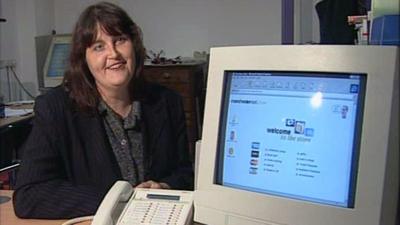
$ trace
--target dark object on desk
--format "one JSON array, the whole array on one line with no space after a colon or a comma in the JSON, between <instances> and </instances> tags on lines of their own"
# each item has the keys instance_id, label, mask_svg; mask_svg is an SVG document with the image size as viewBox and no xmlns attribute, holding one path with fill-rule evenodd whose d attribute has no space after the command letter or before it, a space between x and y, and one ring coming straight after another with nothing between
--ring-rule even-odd
<instances>
[{"instance_id":1,"label":"dark object on desk","mask_svg":"<svg viewBox=\"0 0 400 225\"><path fill-rule=\"evenodd\" d=\"M4 118L5 116L5 108L4 99L2 95L0 93L0 118Z\"/></svg>"},{"instance_id":2,"label":"dark object on desk","mask_svg":"<svg viewBox=\"0 0 400 225\"><path fill-rule=\"evenodd\" d=\"M320 27L320 44L354 44L354 39L355 41L357 35L353 27L348 25L347 21L347 17L353 15L358 15L357 0L324 0L318 3L317 3L315 7L318 15Z\"/></svg>"},{"instance_id":3,"label":"dark object on desk","mask_svg":"<svg viewBox=\"0 0 400 225\"><path fill-rule=\"evenodd\" d=\"M4 104L0 102L0 118L4 118L5 116L5 105Z\"/></svg>"}]
</instances>

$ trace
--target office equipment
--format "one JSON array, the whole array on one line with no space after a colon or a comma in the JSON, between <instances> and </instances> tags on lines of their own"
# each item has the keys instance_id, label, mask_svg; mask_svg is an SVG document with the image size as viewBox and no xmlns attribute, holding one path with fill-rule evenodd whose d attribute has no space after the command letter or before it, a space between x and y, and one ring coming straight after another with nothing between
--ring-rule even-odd
<instances>
[{"instance_id":1,"label":"office equipment","mask_svg":"<svg viewBox=\"0 0 400 225\"><path fill-rule=\"evenodd\" d=\"M198 167L197 187L195 193L195 221L206 224L277 225L347 225L351 224L376 225L395 225L399 186L399 49L392 46L260 46L211 48L204 122Z\"/></svg>"},{"instance_id":2,"label":"office equipment","mask_svg":"<svg viewBox=\"0 0 400 225\"><path fill-rule=\"evenodd\" d=\"M64 74L68 61L70 51L71 35L56 35L52 36L50 46L49 46L45 62L43 69L43 78L44 88L48 88L53 87L59 85L62 81Z\"/></svg>"},{"instance_id":3,"label":"office equipment","mask_svg":"<svg viewBox=\"0 0 400 225\"><path fill-rule=\"evenodd\" d=\"M125 181L117 181L106 195L96 213L93 220L92 225L129 225L149 224L158 225L186 225L191 224L192 220L193 206L193 201L192 192L188 191L184 191L160 189L141 189L139 188L133 189L131 185Z\"/></svg>"}]
</instances>

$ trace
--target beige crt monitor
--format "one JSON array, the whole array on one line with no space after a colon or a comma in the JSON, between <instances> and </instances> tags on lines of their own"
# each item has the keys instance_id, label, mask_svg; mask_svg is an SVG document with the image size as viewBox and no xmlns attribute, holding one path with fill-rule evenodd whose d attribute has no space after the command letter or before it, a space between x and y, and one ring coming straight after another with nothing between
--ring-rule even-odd
<instances>
[{"instance_id":1,"label":"beige crt monitor","mask_svg":"<svg viewBox=\"0 0 400 225\"><path fill-rule=\"evenodd\" d=\"M304 45L300 46L268 46L222 47L211 49L204 122L198 169L197 184L194 198L195 208L195 221L211 225L231 224L230 225L395 225L399 185L399 48L391 46L342 46Z\"/></svg>"}]
</instances>

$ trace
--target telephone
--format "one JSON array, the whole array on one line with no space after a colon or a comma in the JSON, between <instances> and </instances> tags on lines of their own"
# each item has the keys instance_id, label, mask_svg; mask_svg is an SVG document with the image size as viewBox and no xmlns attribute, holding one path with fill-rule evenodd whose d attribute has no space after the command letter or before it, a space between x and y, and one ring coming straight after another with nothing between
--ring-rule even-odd
<instances>
[{"instance_id":1,"label":"telephone","mask_svg":"<svg viewBox=\"0 0 400 225\"><path fill-rule=\"evenodd\" d=\"M193 193L189 191L170 190L162 189L132 188L129 182L123 181L117 181L108 192L103 200L96 213L91 224L96 225L162 225L188 225L192 223L193 219Z\"/></svg>"}]
</instances>

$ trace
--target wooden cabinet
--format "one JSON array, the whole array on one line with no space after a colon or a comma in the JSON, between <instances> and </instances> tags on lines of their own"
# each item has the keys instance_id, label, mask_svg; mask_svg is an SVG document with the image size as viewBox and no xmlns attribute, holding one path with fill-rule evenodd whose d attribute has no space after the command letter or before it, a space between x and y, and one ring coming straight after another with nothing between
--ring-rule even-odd
<instances>
[{"instance_id":1,"label":"wooden cabinet","mask_svg":"<svg viewBox=\"0 0 400 225\"><path fill-rule=\"evenodd\" d=\"M203 64L180 64L176 65L145 65L143 73L146 80L160 84L178 92L182 96L186 118L187 131L188 135L190 153L193 157L195 148L195 142L200 138L203 114L204 102L204 96L203 92L204 88L204 84Z\"/></svg>"}]
</instances>

